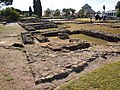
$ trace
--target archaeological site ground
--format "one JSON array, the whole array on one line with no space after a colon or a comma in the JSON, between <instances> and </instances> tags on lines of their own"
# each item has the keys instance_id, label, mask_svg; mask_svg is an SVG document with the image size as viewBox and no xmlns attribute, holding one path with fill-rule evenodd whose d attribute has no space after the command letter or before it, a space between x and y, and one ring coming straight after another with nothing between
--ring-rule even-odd
<instances>
[{"instance_id":1,"label":"archaeological site ground","mask_svg":"<svg viewBox=\"0 0 120 90\"><path fill-rule=\"evenodd\" d=\"M83 22L78 20L56 20L52 21L36 19L25 19L27 20L22 20L14 23L0 24L0 90L53 90L57 88L61 85L75 78L88 73L106 64L108 64L114 62L120 61L120 21L113 21L95 22L91 23L87 22Z\"/></svg>"}]
</instances>

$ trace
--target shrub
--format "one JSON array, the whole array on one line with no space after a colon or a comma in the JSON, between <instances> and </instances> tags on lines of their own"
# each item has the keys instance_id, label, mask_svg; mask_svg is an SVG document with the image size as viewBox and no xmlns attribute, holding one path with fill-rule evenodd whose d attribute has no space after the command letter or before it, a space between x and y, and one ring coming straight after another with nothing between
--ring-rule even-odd
<instances>
[{"instance_id":1,"label":"shrub","mask_svg":"<svg viewBox=\"0 0 120 90\"><path fill-rule=\"evenodd\" d=\"M117 17L120 17L120 12L118 12L116 13Z\"/></svg>"},{"instance_id":2,"label":"shrub","mask_svg":"<svg viewBox=\"0 0 120 90\"><path fill-rule=\"evenodd\" d=\"M17 10L11 7L7 7L9 8L3 9L1 11L1 15L3 19L10 21L14 21L18 20L20 14L18 13L20 12L15 11Z\"/></svg>"}]
</instances>

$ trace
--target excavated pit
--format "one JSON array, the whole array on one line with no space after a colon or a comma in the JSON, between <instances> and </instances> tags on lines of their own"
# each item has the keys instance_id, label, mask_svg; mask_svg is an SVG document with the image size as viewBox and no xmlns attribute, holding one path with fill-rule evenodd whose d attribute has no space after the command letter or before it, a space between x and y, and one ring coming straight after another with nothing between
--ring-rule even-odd
<instances>
[{"instance_id":1,"label":"excavated pit","mask_svg":"<svg viewBox=\"0 0 120 90\"><path fill-rule=\"evenodd\" d=\"M58 25L52 22L48 21L38 20L39 21L26 20L27 21L23 21L19 22L19 26L20 24L22 28L23 27L26 31L33 31L43 29L54 28L58 28ZM34 19L33 18L33 20L34 20Z\"/></svg>"},{"instance_id":2,"label":"excavated pit","mask_svg":"<svg viewBox=\"0 0 120 90\"><path fill-rule=\"evenodd\" d=\"M119 57L120 55L120 50L116 48L119 48L117 47L112 48L109 46L104 47L102 46L98 46L90 47L86 49L78 50L67 52L61 52L57 51L55 52L49 49L40 47L41 46L33 45L31 46L27 46L29 47L25 48L25 52L28 59L28 61L32 69L33 76L35 80L35 85L36 85L40 86L41 90L49 90L53 89L63 83L72 79L76 76L83 71L84 71L85 68L89 66L89 63L91 63L97 60L105 60L105 61L112 57ZM112 49L109 49L110 48ZM54 86L51 86L52 85ZM52 88L49 88L50 87ZM49 89L46 89L47 88Z\"/></svg>"},{"instance_id":3,"label":"excavated pit","mask_svg":"<svg viewBox=\"0 0 120 90\"><path fill-rule=\"evenodd\" d=\"M27 90L35 90L36 88L40 88L40 90L53 90L60 85L73 79L80 76L81 74L86 72L88 73L92 70L110 62L113 62L120 61L120 50L119 35L115 35L111 34L109 35L103 32L91 30L87 30L85 29L83 30L70 31L68 30L59 30L40 32L43 30L39 31L31 31L25 32L21 34L22 40L20 39L19 35L21 31L14 35L10 34L8 35L2 36L1 34L1 39L0 43L1 53L1 64L2 65L7 69L13 74L14 80L13 80L9 82L5 86L10 85L8 84L12 85L7 88L10 89L13 87L16 89ZM84 34L89 36L98 38L103 37L109 37L113 38L112 42L107 43L107 45L99 45L86 42L79 39L75 39L67 38L62 39L58 38L58 33L62 33L61 36L64 32L67 35L80 34ZM47 47L50 45L53 48L55 48L55 45L61 47L61 51L55 51ZM40 21L33 20L32 23L36 23ZM98 35L102 35L100 37L96 36ZM26 70L26 67L30 69ZM27 75L29 72L30 76ZM5 62L5 66L4 66L4 62ZM2 73L4 73L4 69ZM15 32L17 31L16 29ZM107 40L110 41L112 40ZM45 42L48 41L50 42ZM4 83L3 81L2 84Z\"/></svg>"},{"instance_id":4,"label":"excavated pit","mask_svg":"<svg viewBox=\"0 0 120 90\"><path fill-rule=\"evenodd\" d=\"M69 38L69 35L78 34L82 34L93 37L105 40L111 42L117 42L117 44L120 40L120 36L115 34L107 33L97 30L90 30L84 29L72 31L62 29L47 31L35 31L33 30L41 29L40 26L42 24L33 21L33 23L31 24L26 24L20 23L20 24L24 29L27 25L28 27L26 30L29 28L30 28L26 34L26 32L21 34L22 38L24 44L31 44L35 39L40 43L29 45L25 47L24 48L24 52L26 56L27 60L28 63L31 69L31 72L33 76L35 85L37 85L42 90L52 90L62 84L78 76L81 72L85 70L85 68L90 67L91 63L96 62L104 63L105 62L110 61L108 60L114 57L120 57L120 50L119 45L114 46L114 44L110 45L102 46L97 45L93 45L85 41L81 41L80 39L73 39ZM50 38L53 37L57 37L57 41L51 40ZM44 45L42 47L42 44L46 44Z\"/></svg>"}]
</instances>

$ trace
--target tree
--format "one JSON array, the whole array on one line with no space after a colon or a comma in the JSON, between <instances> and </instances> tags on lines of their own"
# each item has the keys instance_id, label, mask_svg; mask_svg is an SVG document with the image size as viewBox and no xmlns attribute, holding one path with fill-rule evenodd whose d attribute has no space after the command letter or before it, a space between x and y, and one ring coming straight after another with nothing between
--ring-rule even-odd
<instances>
[{"instance_id":1,"label":"tree","mask_svg":"<svg viewBox=\"0 0 120 90\"><path fill-rule=\"evenodd\" d=\"M66 11L67 16L68 16L72 13L70 13L70 9L67 8Z\"/></svg>"},{"instance_id":2,"label":"tree","mask_svg":"<svg viewBox=\"0 0 120 90\"><path fill-rule=\"evenodd\" d=\"M33 2L34 14L38 15L39 17L39 19L42 15L42 8L41 1L39 0L33 0Z\"/></svg>"},{"instance_id":3,"label":"tree","mask_svg":"<svg viewBox=\"0 0 120 90\"><path fill-rule=\"evenodd\" d=\"M66 9L64 7L63 10L62 8L63 16L66 16Z\"/></svg>"},{"instance_id":4,"label":"tree","mask_svg":"<svg viewBox=\"0 0 120 90\"><path fill-rule=\"evenodd\" d=\"M39 0L37 0L37 14L40 18L42 15L42 8L41 1Z\"/></svg>"},{"instance_id":5,"label":"tree","mask_svg":"<svg viewBox=\"0 0 120 90\"><path fill-rule=\"evenodd\" d=\"M74 14L76 10L72 8L70 8L70 10L73 16L73 14Z\"/></svg>"},{"instance_id":6,"label":"tree","mask_svg":"<svg viewBox=\"0 0 120 90\"><path fill-rule=\"evenodd\" d=\"M33 0L33 4L34 14L36 14L36 0Z\"/></svg>"},{"instance_id":7,"label":"tree","mask_svg":"<svg viewBox=\"0 0 120 90\"><path fill-rule=\"evenodd\" d=\"M63 7L62 11L65 15L66 12L66 9L64 8Z\"/></svg>"},{"instance_id":8,"label":"tree","mask_svg":"<svg viewBox=\"0 0 120 90\"><path fill-rule=\"evenodd\" d=\"M22 14L22 11L19 9L15 9L18 13Z\"/></svg>"},{"instance_id":9,"label":"tree","mask_svg":"<svg viewBox=\"0 0 120 90\"><path fill-rule=\"evenodd\" d=\"M105 5L103 5L103 9L105 12Z\"/></svg>"},{"instance_id":10,"label":"tree","mask_svg":"<svg viewBox=\"0 0 120 90\"><path fill-rule=\"evenodd\" d=\"M78 13L77 17L82 18L84 17L84 9L82 9L78 11Z\"/></svg>"},{"instance_id":11,"label":"tree","mask_svg":"<svg viewBox=\"0 0 120 90\"><path fill-rule=\"evenodd\" d=\"M63 11L63 16L64 14L65 18L70 18L70 19L77 16L74 15L76 10L72 8L63 8L62 13Z\"/></svg>"},{"instance_id":12,"label":"tree","mask_svg":"<svg viewBox=\"0 0 120 90\"><path fill-rule=\"evenodd\" d=\"M9 8L3 9L1 10L1 14L2 18L7 19L5 20L12 21L10 20L15 21L19 18L19 12L15 11L17 10L12 7L7 7Z\"/></svg>"},{"instance_id":13,"label":"tree","mask_svg":"<svg viewBox=\"0 0 120 90\"><path fill-rule=\"evenodd\" d=\"M120 17L120 12L118 12L116 13L117 17Z\"/></svg>"},{"instance_id":14,"label":"tree","mask_svg":"<svg viewBox=\"0 0 120 90\"><path fill-rule=\"evenodd\" d=\"M115 7L120 13L120 1L118 1L116 7Z\"/></svg>"},{"instance_id":15,"label":"tree","mask_svg":"<svg viewBox=\"0 0 120 90\"><path fill-rule=\"evenodd\" d=\"M12 5L13 1L14 0L0 0L0 8L4 5L8 5L6 6L11 5Z\"/></svg>"},{"instance_id":16,"label":"tree","mask_svg":"<svg viewBox=\"0 0 120 90\"><path fill-rule=\"evenodd\" d=\"M31 18L32 14L32 9L30 5L29 10L29 15Z\"/></svg>"},{"instance_id":17,"label":"tree","mask_svg":"<svg viewBox=\"0 0 120 90\"><path fill-rule=\"evenodd\" d=\"M61 10L57 9L55 11L55 16L60 16L60 11Z\"/></svg>"},{"instance_id":18,"label":"tree","mask_svg":"<svg viewBox=\"0 0 120 90\"><path fill-rule=\"evenodd\" d=\"M117 9L117 13L116 13L118 18L119 16L120 18L120 1L118 1L116 7L115 5L115 9Z\"/></svg>"},{"instance_id":19,"label":"tree","mask_svg":"<svg viewBox=\"0 0 120 90\"><path fill-rule=\"evenodd\" d=\"M51 13L51 11L48 7L47 10L45 12L45 16L50 17Z\"/></svg>"},{"instance_id":20,"label":"tree","mask_svg":"<svg viewBox=\"0 0 120 90\"><path fill-rule=\"evenodd\" d=\"M63 8L62 12L63 10L63 16L64 14L65 18L69 18L71 13L70 14L70 9L69 8L65 9L67 8Z\"/></svg>"}]
</instances>

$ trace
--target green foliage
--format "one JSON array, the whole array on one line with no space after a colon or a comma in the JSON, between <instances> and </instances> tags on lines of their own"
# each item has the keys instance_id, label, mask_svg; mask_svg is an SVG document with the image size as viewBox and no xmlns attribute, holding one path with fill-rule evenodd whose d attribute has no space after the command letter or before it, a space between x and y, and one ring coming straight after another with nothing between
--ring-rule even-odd
<instances>
[{"instance_id":1,"label":"green foliage","mask_svg":"<svg viewBox=\"0 0 120 90\"><path fill-rule=\"evenodd\" d=\"M109 64L97 69L89 74L85 76L83 76L73 81L72 81L65 85L60 88L59 90L120 90L120 62L116 62L116 63Z\"/></svg>"},{"instance_id":2,"label":"green foliage","mask_svg":"<svg viewBox=\"0 0 120 90\"><path fill-rule=\"evenodd\" d=\"M62 12L63 12L65 18L73 18L74 16L74 14L76 10L72 8L63 8Z\"/></svg>"},{"instance_id":3,"label":"green foliage","mask_svg":"<svg viewBox=\"0 0 120 90\"><path fill-rule=\"evenodd\" d=\"M105 5L103 5L103 9L105 12Z\"/></svg>"},{"instance_id":4,"label":"green foliage","mask_svg":"<svg viewBox=\"0 0 120 90\"><path fill-rule=\"evenodd\" d=\"M120 12L118 12L116 13L117 17L120 17Z\"/></svg>"},{"instance_id":5,"label":"green foliage","mask_svg":"<svg viewBox=\"0 0 120 90\"><path fill-rule=\"evenodd\" d=\"M114 8L118 9L119 13L120 11L120 1L118 1L116 7Z\"/></svg>"},{"instance_id":6,"label":"green foliage","mask_svg":"<svg viewBox=\"0 0 120 90\"><path fill-rule=\"evenodd\" d=\"M3 9L1 11L1 15L3 19L15 21L19 18L19 12L15 11L17 10L12 7L7 7L9 8Z\"/></svg>"},{"instance_id":7,"label":"green foliage","mask_svg":"<svg viewBox=\"0 0 120 90\"><path fill-rule=\"evenodd\" d=\"M33 0L33 4L34 14L36 14L36 0Z\"/></svg>"},{"instance_id":8,"label":"green foliage","mask_svg":"<svg viewBox=\"0 0 120 90\"><path fill-rule=\"evenodd\" d=\"M32 9L30 5L29 10L29 15L31 18L32 14Z\"/></svg>"},{"instance_id":9,"label":"green foliage","mask_svg":"<svg viewBox=\"0 0 120 90\"><path fill-rule=\"evenodd\" d=\"M47 10L45 12L45 16L50 17L51 13L51 11L48 7Z\"/></svg>"},{"instance_id":10,"label":"green foliage","mask_svg":"<svg viewBox=\"0 0 120 90\"><path fill-rule=\"evenodd\" d=\"M77 17L79 18L83 18L84 16L84 10L82 9L78 11L78 13Z\"/></svg>"},{"instance_id":11,"label":"green foliage","mask_svg":"<svg viewBox=\"0 0 120 90\"><path fill-rule=\"evenodd\" d=\"M55 16L60 16L60 11L61 10L57 9L55 11Z\"/></svg>"},{"instance_id":12,"label":"green foliage","mask_svg":"<svg viewBox=\"0 0 120 90\"><path fill-rule=\"evenodd\" d=\"M117 9L117 13L116 13L118 18L119 16L120 18L120 1L118 1L116 7L115 8Z\"/></svg>"},{"instance_id":13,"label":"green foliage","mask_svg":"<svg viewBox=\"0 0 120 90\"><path fill-rule=\"evenodd\" d=\"M77 17L80 18L90 18L91 16L90 11L85 12L84 9L80 9L78 12Z\"/></svg>"},{"instance_id":14,"label":"green foliage","mask_svg":"<svg viewBox=\"0 0 120 90\"><path fill-rule=\"evenodd\" d=\"M73 16L73 14L74 14L76 10L72 8L70 8L70 10Z\"/></svg>"},{"instance_id":15,"label":"green foliage","mask_svg":"<svg viewBox=\"0 0 120 90\"><path fill-rule=\"evenodd\" d=\"M39 0L34 0L33 2L34 14L38 15L40 18L42 15L42 8L41 1Z\"/></svg>"},{"instance_id":16,"label":"green foliage","mask_svg":"<svg viewBox=\"0 0 120 90\"><path fill-rule=\"evenodd\" d=\"M18 13L23 14L23 12L19 9L15 9Z\"/></svg>"}]
</instances>

